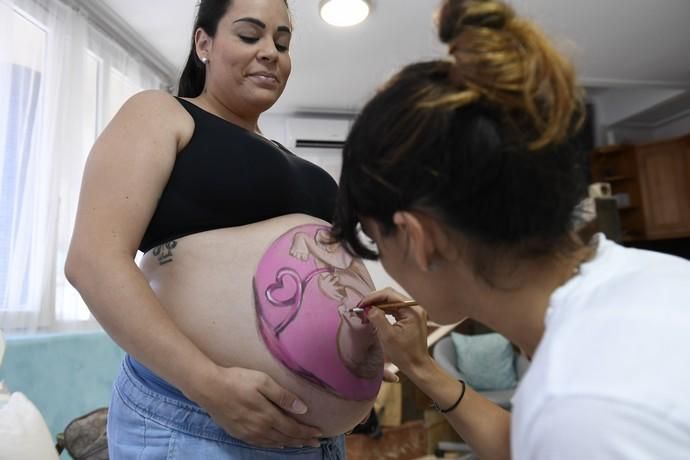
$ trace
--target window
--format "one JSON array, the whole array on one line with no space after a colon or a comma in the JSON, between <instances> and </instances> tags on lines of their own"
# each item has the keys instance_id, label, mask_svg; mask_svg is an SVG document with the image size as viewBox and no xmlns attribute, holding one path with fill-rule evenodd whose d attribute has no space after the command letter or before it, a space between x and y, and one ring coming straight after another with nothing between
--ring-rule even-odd
<instances>
[{"instance_id":1,"label":"window","mask_svg":"<svg viewBox=\"0 0 690 460\"><path fill-rule=\"evenodd\" d=\"M55 301L56 321L66 323L88 321L92 318L88 308L77 291L70 285L62 274L66 258L71 232L74 216L69 210L67 206L62 206L60 212L60 223L59 228L63 229L59 234L60 241L58 245L58 253L56 269L56 297ZM85 83L82 95L83 99L82 129L81 151L84 152L80 163L76 164L78 171L83 171L88 152L96 139L100 124L99 119L99 96L102 86L102 74L103 60L94 53L86 50Z\"/></svg>"},{"instance_id":2,"label":"window","mask_svg":"<svg viewBox=\"0 0 690 460\"><path fill-rule=\"evenodd\" d=\"M110 68L110 75L108 97L109 97L108 104L109 112L106 118L111 120L121 105L130 97L143 89L135 84L131 79L127 77L121 72L114 68Z\"/></svg>"},{"instance_id":3,"label":"window","mask_svg":"<svg viewBox=\"0 0 690 460\"><path fill-rule=\"evenodd\" d=\"M133 58L112 39L90 25L82 15L60 1L26 0L0 0L0 329L13 332L88 327L95 327L95 322L78 294L64 278L63 268L75 218L82 173L88 153L98 134L125 100L133 94L145 88L162 88L162 81L152 69Z\"/></svg>"},{"instance_id":4,"label":"window","mask_svg":"<svg viewBox=\"0 0 690 460\"><path fill-rule=\"evenodd\" d=\"M38 314L36 294L30 290L28 280L30 276L40 276L33 262L33 251L38 247L30 243L37 235L33 224L36 213L41 211L34 205L35 195L32 189L34 178L44 177L40 170L41 158L37 155L38 145L37 133L40 129L43 106L40 98L44 79L47 36L45 28L24 12L2 4L2 13L9 21L10 43L22 43L21 47L10 47L10 55L5 55L0 70L3 75L0 81L7 82L3 96L7 98L7 104L1 104L0 124L3 156L0 161L0 265L0 310L17 313L13 317Z\"/></svg>"}]
</instances>

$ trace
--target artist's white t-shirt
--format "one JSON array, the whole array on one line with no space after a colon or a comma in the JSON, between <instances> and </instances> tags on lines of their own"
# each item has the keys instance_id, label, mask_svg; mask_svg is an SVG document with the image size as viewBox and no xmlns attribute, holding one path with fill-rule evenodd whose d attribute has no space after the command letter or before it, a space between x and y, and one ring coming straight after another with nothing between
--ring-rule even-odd
<instances>
[{"instance_id":1,"label":"artist's white t-shirt","mask_svg":"<svg viewBox=\"0 0 690 460\"><path fill-rule=\"evenodd\" d=\"M545 320L545 334L513 400L511 447L513 459L548 460L637 459L690 460L690 262L667 255L622 247L600 236L596 257L581 267L580 274L554 292Z\"/></svg>"}]
</instances>

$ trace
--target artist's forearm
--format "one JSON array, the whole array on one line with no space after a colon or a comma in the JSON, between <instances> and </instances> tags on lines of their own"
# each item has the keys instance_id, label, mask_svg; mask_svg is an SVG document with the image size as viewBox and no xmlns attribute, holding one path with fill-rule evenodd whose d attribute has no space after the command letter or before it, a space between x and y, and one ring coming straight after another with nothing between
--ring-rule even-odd
<instances>
[{"instance_id":1,"label":"artist's forearm","mask_svg":"<svg viewBox=\"0 0 690 460\"><path fill-rule=\"evenodd\" d=\"M510 414L469 387L467 387L465 394L460 404L453 410L445 415L448 421L452 426L473 449L479 458L486 460L501 460L510 458ZM459 396L461 391L461 384L446 372L434 361L430 359L412 368L406 373L417 387L426 394L442 408L450 408Z\"/></svg>"}]
</instances>

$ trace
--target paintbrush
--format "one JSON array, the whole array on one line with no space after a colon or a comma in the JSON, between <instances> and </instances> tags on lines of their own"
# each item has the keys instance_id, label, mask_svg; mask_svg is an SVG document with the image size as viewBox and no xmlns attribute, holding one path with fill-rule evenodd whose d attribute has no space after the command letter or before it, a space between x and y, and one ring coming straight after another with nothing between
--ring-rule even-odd
<instances>
[{"instance_id":1,"label":"paintbrush","mask_svg":"<svg viewBox=\"0 0 690 460\"><path fill-rule=\"evenodd\" d=\"M376 305L371 305L384 311L389 311L402 308L420 305L416 301L412 300L407 300L409 301L394 302ZM348 312L355 313L361 313L365 312L368 307L361 307L357 306L352 308L348 310Z\"/></svg>"}]
</instances>

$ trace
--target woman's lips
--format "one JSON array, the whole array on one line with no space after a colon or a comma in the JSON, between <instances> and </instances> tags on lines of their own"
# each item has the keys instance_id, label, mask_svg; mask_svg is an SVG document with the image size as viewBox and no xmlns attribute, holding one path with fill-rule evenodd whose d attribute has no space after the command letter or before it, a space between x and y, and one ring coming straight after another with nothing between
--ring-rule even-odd
<instances>
[{"instance_id":1,"label":"woman's lips","mask_svg":"<svg viewBox=\"0 0 690 460\"><path fill-rule=\"evenodd\" d=\"M250 76L248 77L258 85L263 87L272 88L279 86L279 81L275 75L268 73L256 73L248 75Z\"/></svg>"}]
</instances>

